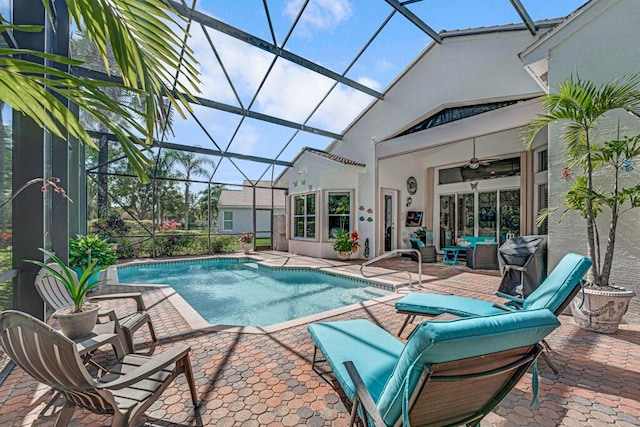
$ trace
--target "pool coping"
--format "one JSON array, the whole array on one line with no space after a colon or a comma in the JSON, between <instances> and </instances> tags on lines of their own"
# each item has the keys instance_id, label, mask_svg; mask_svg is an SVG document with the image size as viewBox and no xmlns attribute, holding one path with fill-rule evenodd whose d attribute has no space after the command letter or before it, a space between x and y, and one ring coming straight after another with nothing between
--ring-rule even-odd
<instances>
[{"instance_id":1,"label":"pool coping","mask_svg":"<svg viewBox=\"0 0 640 427\"><path fill-rule=\"evenodd\" d=\"M152 259L135 260L107 268L107 286L113 285L158 288L188 324L193 331L214 332L225 332L249 334L267 334L336 316L348 312L395 300L401 296L397 291L407 285L392 280L379 278L373 281L371 277L363 277L352 271L343 269L349 264L339 263L331 266L303 265L278 265L255 254L244 254L230 255L178 258L160 261ZM209 323L180 295L169 284L154 284L120 283L118 279L117 268L141 265L224 259L234 260L249 259L266 268L274 270L310 270L369 283L373 286L390 290L392 294L310 315L267 326L250 326L215 324Z\"/></svg>"}]
</instances>

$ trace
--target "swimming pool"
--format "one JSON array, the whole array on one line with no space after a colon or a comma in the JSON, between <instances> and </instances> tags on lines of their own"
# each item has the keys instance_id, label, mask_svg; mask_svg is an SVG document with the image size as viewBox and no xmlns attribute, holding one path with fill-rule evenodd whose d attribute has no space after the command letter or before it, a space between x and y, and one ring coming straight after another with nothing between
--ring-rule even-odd
<instances>
[{"instance_id":1,"label":"swimming pool","mask_svg":"<svg viewBox=\"0 0 640 427\"><path fill-rule=\"evenodd\" d=\"M273 269L240 259L222 259L148 264L118 268L119 282L124 283L168 284L208 322L212 324L251 326L266 326L294 319L391 294L390 290L377 287L372 283L303 268L287 269Z\"/></svg>"}]
</instances>

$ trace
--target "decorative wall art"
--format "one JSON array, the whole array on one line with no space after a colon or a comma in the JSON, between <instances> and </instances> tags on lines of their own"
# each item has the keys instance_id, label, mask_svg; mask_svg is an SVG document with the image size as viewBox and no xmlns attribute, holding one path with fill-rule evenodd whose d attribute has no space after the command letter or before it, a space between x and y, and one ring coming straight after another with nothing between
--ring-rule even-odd
<instances>
[{"instance_id":1,"label":"decorative wall art","mask_svg":"<svg viewBox=\"0 0 640 427\"><path fill-rule=\"evenodd\" d=\"M414 195L416 193L417 189L417 181L415 177L412 176L407 179L407 190L410 195Z\"/></svg>"}]
</instances>

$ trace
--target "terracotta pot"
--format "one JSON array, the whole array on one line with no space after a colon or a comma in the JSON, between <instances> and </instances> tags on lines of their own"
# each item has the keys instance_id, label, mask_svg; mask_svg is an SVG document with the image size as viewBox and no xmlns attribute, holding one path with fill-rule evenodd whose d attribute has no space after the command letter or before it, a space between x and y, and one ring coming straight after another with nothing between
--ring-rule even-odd
<instances>
[{"instance_id":1,"label":"terracotta pot","mask_svg":"<svg viewBox=\"0 0 640 427\"><path fill-rule=\"evenodd\" d=\"M73 313L74 307L66 307L58 310L53 313L53 317L58 320L63 334L69 338L72 339L83 337L91 333L96 324L100 306L95 303L85 303L82 308L83 311L79 313Z\"/></svg>"},{"instance_id":2,"label":"terracotta pot","mask_svg":"<svg viewBox=\"0 0 640 427\"><path fill-rule=\"evenodd\" d=\"M338 258L339 260L343 260L345 261L350 259L352 252L348 251L350 252L338 252Z\"/></svg>"},{"instance_id":3,"label":"terracotta pot","mask_svg":"<svg viewBox=\"0 0 640 427\"><path fill-rule=\"evenodd\" d=\"M252 248L252 244L250 243L241 243L241 244L244 254L249 254Z\"/></svg>"},{"instance_id":4,"label":"terracotta pot","mask_svg":"<svg viewBox=\"0 0 640 427\"><path fill-rule=\"evenodd\" d=\"M602 289L597 289L585 288L584 303L583 302L582 292L579 292L570 305L572 314L577 325L584 329L602 333L612 333L616 332L621 321L628 308L631 299L636 293L613 285Z\"/></svg>"}]
</instances>

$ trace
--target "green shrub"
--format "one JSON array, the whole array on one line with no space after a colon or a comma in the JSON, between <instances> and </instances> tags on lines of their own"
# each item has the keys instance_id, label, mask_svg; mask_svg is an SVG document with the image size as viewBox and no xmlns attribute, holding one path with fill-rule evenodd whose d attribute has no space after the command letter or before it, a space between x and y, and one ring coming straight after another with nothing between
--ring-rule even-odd
<instances>
[{"instance_id":1,"label":"green shrub","mask_svg":"<svg viewBox=\"0 0 640 427\"><path fill-rule=\"evenodd\" d=\"M183 250L188 247L189 241L189 237L184 235L173 235L165 236L157 235L156 244L156 256L170 256L183 255L185 251Z\"/></svg>"},{"instance_id":2,"label":"green shrub","mask_svg":"<svg viewBox=\"0 0 640 427\"><path fill-rule=\"evenodd\" d=\"M115 251L110 243L96 235L86 235L88 236L76 235L78 237L69 239L69 266L85 269L89 267L93 261L96 261L98 266L105 267L116 264L116 256Z\"/></svg>"},{"instance_id":3,"label":"green shrub","mask_svg":"<svg viewBox=\"0 0 640 427\"><path fill-rule=\"evenodd\" d=\"M107 219L98 219L91 222L91 230L95 233L106 238L123 237L129 234L131 227L120 216L111 214Z\"/></svg>"},{"instance_id":4,"label":"green shrub","mask_svg":"<svg viewBox=\"0 0 640 427\"><path fill-rule=\"evenodd\" d=\"M229 235L216 235L211 237L211 253L215 254L218 253L226 253L231 251L234 244L238 242L235 236Z\"/></svg>"}]
</instances>

